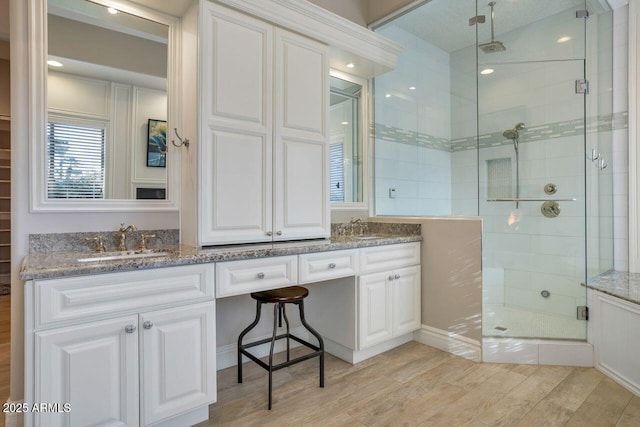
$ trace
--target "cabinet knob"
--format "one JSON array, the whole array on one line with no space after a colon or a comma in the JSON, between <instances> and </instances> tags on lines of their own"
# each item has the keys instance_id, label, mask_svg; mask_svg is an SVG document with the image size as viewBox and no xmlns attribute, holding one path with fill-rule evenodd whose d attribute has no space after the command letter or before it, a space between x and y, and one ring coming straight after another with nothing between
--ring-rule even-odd
<instances>
[{"instance_id":1,"label":"cabinet knob","mask_svg":"<svg viewBox=\"0 0 640 427\"><path fill-rule=\"evenodd\" d=\"M272 231L267 231L266 234L267 236L271 237L273 235Z\"/></svg>"},{"instance_id":2,"label":"cabinet knob","mask_svg":"<svg viewBox=\"0 0 640 427\"><path fill-rule=\"evenodd\" d=\"M336 268L336 264L334 263L330 263L329 266L330 269L334 269Z\"/></svg>"},{"instance_id":3,"label":"cabinet knob","mask_svg":"<svg viewBox=\"0 0 640 427\"><path fill-rule=\"evenodd\" d=\"M282 231L278 231L275 233L279 236L281 236L283 234Z\"/></svg>"},{"instance_id":4,"label":"cabinet knob","mask_svg":"<svg viewBox=\"0 0 640 427\"><path fill-rule=\"evenodd\" d=\"M264 279L265 275L263 272L261 272L257 274L258 279Z\"/></svg>"},{"instance_id":5,"label":"cabinet knob","mask_svg":"<svg viewBox=\"0 0 640 427\"><path fill-rule=\"evenodd\" d=\"M130 324L125 327L125 332L129 334L134 333L136 330L136 326L131 324Z\"/></svg>"},{"instance_id":6,"label":"cabinet knob","mask_svg":"<svg viewBox=\"0 0 640 427\"><path fill-rule=\"evenodd\" d=\"M153 322L149 321L145 321L143 324L143 328L149 330L147 329L151 329L153 326Z\"/></svg>"},{"instance_id":7,"label":"cabinet knob","mask_svg":"<svg viewBox=\"0 0 640 427\"><path fill-rule=\"evenodd\" d=\"M387 278L391 281L394 280L394 276L392 275L391 275Z\"/></svg>"},{"instance_id":8,"label":"cabinet knob","mask_svg":"<svg viewBox=\"0 0 640 427\"><path fill-rule=\"evenodd\" d=\"M400 279L400 275L399 274L395 274L394 278L396 279Z\"/></svg>"}]
</instances>

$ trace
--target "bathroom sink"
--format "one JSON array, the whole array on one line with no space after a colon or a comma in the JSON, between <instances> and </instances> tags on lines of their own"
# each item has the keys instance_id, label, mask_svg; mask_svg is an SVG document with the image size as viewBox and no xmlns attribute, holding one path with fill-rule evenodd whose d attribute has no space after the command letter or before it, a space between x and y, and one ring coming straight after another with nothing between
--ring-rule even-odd
<instances>
[{"instance_id":1,"label":"bathroom sink","mask_svg":"<svg viewBox=\"0 0 640 427\"><path fill-rule=\"evenodd\" d=\"M87 262L97 262L117 260L123 260L153 257L163 257L169 255L169 252L162 249L148 249L144 250L137 250L118 252L112 252L98 253L82 258L78 258L77 261L82 263Z\"/></svg>"}]
</instances>

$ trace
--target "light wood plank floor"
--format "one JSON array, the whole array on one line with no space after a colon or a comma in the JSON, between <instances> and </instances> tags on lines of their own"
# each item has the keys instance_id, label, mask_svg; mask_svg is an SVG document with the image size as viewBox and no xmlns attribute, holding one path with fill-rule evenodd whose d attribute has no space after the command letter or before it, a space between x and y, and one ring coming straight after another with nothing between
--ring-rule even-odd
<instances>
[{"instance_id":1,"label":"light wood plank floor","mask_svg":"<svg viewBox=\"0 0 640 427\"><path fill-rule=\"evenodd\" d=\"M274 376L274 401L272 411L267 411L267 373L253 363L244 363L244 384L236 384L236 367L218 371L218 402L210 407L210 420L199 426L378 426L528 426L640 426L640 400L593 368L475 363L415 342L407 344L354 366L330 356L326 360L326 383L324 389L318 388L317 359L313 359L276 372Z\"/></svg>"}]
</instances>

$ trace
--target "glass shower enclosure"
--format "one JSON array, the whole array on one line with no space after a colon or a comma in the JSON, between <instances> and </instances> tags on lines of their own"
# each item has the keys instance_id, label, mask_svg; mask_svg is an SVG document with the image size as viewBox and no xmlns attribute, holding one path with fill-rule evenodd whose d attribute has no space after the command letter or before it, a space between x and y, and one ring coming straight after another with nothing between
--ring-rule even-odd
<instances>
[{"instance_id":1,"label":"glass shower enclosure","mask_svg":"<svg viewBox=\"0 0 640 427\"><path fill-rule=\"evenodd\" d=\"M586 289L581 285L588 278L613 267L613 215L611 167L612 79L612 14L605 1L575 0L477 0L430 0L376 29L379 33L406 46L395 71L375 79L375 213L381 215L481 216L483 223L483 335L487 337L586 339L586 322L580 319L581 307L586 305ZM388 197L390 187L395 189L395 198Z\"/></svg>"}]
</instances>

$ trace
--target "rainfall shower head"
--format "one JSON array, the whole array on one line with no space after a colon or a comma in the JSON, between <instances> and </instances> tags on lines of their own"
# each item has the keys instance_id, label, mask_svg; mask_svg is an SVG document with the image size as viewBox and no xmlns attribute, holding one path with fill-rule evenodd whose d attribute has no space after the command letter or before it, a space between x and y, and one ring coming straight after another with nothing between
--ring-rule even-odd
<instances>
[{"instance_id":1,"label":"rainfall shower head","mask_svg":"<svg viewBox=\"0 0 640 427\"><path fill-rule=\"evenodd\" d=\"M490 19L491 23L491 41L487 43L480 44L478 47L486 54L498 52L505 51L506 49L502 42L495 40L494 35L494 7L496 3L495 1L491 1L488 5L491 9L491 15Z\"/></svg>"}]
</instances>

